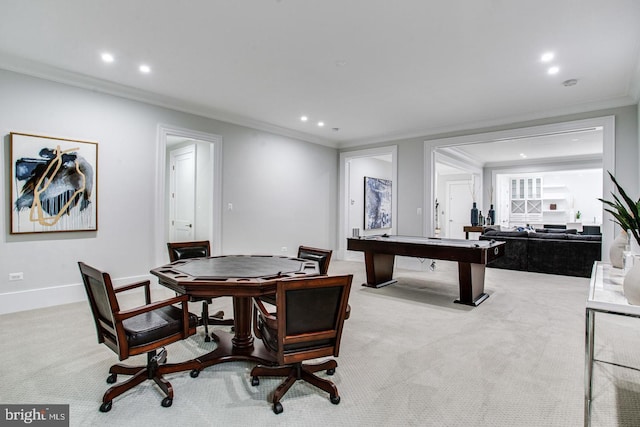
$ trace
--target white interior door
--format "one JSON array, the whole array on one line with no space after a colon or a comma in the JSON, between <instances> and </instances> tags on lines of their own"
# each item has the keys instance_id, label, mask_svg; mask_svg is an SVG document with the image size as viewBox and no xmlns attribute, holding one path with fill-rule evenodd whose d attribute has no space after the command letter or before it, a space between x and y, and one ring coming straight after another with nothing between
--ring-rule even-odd
<instances>
[{"instance_id":1,"label":"white interior door","mask_svg":"<svg viewBox=\"0 0 640 427\"><path fill-rule=\"evenodd\" d=\"M196 149L195 145L190 145L185 147L170 151L170 240L174 242L179 241L194 241L195 219L196 171Z\"/></svg>"},{"instance_id":2,"label":"white interior door","mask_svg":"<svg viewBox=\"0 0 640 427\"><path fill-rule=\"evenodd\" d=\"M470 190L470 185L471 181L452 181L447 184L447 207L446 212L447 220L446 237L463 239L466 238L462 227L470 225L470 212L473 201Z\"/></svg>"}]
</instances>

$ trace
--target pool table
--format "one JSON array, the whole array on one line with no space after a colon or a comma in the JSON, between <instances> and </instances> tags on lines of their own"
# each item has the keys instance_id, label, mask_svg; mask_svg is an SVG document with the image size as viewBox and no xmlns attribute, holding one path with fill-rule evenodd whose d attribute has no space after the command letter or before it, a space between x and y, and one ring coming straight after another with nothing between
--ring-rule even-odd
<instances>
[{"instance_id":1,"label":"pool table","mask_svg":"<svg viewBox=\"0 0 640 427\"><path fill-rule=\"evenodd\" d=\"M385 234L372 236L348 238L347 250L364 252L367 281L364 286L377 288L389 285L397 282L393 278L394 259L396 255L453 261L458 262L459 289L460 297L454 302L467 305L477 306L489 297L484 291L485 266L489 261L504 255L505 247L505 242L438 238L392 235Z\"/></svg>"}]
</instances>

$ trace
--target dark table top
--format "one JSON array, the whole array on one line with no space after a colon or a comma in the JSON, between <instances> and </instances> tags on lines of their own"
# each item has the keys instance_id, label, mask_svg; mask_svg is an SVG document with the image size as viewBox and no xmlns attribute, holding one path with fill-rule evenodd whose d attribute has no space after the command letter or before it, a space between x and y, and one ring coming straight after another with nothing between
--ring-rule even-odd
<instances>
[{"instance_id":1,"label":"dark table top","mask_svg":"<svg viewBox=\"0 0 640 427\"><path fill-rule=\"evenodd\" d=\"M199 280L224 280L230 278L267 278L271 276L281 276L294 274L299 272L308 261L293 258L266 256L222 256L209 258L193 259L189 262L174 267L174 270L186 274Z\"/></svg>"},{"instance_id":2,"label":"dark table top","mask_svg":"<svg viewBox=\"0 0 640 427\"><path fill-rule=\"evenodd\" d=\"M193 296L206 297L229 295L257 296L275 291L276 282L281 279L312 276L320 275L318 262L310 260L279 256L239 255L229 255L205 258L183 259L151 270L151 274L157 276L161 284L181 293L187 293Z\"/></svg>"}]
</instances>

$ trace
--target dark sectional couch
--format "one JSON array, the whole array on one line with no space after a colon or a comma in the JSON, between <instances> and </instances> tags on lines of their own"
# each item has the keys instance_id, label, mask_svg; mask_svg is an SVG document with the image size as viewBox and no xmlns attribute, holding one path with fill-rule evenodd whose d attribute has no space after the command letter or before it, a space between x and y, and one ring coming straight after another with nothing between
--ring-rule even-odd
<instances>
[{"instance_id":1,"label":"dark sectional couch","mask_svg":"<svg viewBox=\"0 0 640 427\"><path fill-rule=\"evenodd\" d=\"M601 259L601 235L582 235L573 230L538 229L534 232L524 231L506 231L488 230L480 236L481 240L506 241L505 255L492 261L488 266L496 268L583 277L590 277L594 261Z\"/></svg>"}]
</instances>

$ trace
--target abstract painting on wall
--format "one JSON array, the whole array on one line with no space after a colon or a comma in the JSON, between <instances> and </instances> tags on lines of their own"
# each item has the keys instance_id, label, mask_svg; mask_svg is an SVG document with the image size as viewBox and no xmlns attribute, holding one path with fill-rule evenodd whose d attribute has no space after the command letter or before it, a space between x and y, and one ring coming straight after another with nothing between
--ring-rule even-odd
<instances>
[{"instance_id":1,"label":"abstract painting on wall","mask_svg":"<svg viewBox=\"0 0 640 427\"><path fill-rule=\"evenodd\" d=\"M83 141L17 133L10 133L12 194L11 213L11 234L29 233L84 231L97 231L97 142Z\"/></svg>"},{"instance_id":2,"label":"abstract painting on wall","mask_svg":"<svg viewBox=\"0 0 640 427\"><path fill-rule=\"evenodd\" d=\"M364 226L365 230L374 229L391 228L392 224L392 181L378 178L364 177L365 208L364 217Z\"/></svg>"}]
</instances>

